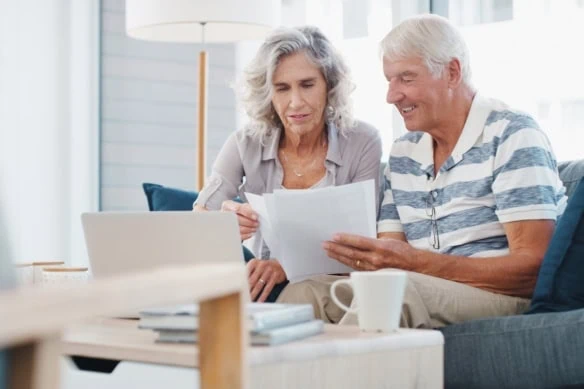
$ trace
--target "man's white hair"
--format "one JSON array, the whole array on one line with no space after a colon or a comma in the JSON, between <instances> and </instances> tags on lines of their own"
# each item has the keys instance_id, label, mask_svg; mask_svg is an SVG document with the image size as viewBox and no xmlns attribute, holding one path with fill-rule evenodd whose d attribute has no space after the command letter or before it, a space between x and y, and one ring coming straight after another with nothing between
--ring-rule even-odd
<instances>
[{"instance_id":1,"label":"man's white hair","mask_svg":"<svg viewBox=\"0 0 584 389\"><path fill-rule=\"evenodd\" d=\"M471 87L471 71L469 61L469 50L459 30L445 18L437 15L424 14L406 19L390 31L380 43L382 56L391 59L398 59L410 57L418 57L423 60L431 74L435 77L439 77L449 62L456 58L460 62L463 84Z\"/></svg>"}]
</instances>

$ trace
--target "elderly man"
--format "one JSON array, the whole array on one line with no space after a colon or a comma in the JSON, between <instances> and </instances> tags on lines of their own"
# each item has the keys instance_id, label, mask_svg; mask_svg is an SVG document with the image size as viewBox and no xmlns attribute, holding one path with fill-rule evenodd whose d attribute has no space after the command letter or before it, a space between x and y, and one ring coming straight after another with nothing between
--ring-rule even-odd
<instances>
[{"instance_id":1,"label":"elderly man","mask_svg":"<svg viewBox=\"0 0 584 389\"><path fill-rule=\"evenodd\" d=\"M562 213L566 203L563 186L558 176L556 162L548 140L533 118L510 108L502 102L481 96L471 84L468 49L458 30L444 18L433 15L423 15L406 20L393 29L382 41L383 70L388 83L387 102L395 106L403 118L408 133L395 141L385 174L384 196L378 224L378 240L340 233L322 245L330 257L361 271L372 271L385 268L400 268L408 271L408 285L404 301L401 325L411 327L438 327L479 317L516 314L527 309L541 262L554 230L556 218ZM327 288L332 279L322 278L297 284L294 295L292 287L280 301L311 300L323 317L333 320L340 315L329 301ZM341 323L354 323L357 319L353 315L342 318ZM346 299L353 297L347 290Z\"/></svg>"}]
</instances>

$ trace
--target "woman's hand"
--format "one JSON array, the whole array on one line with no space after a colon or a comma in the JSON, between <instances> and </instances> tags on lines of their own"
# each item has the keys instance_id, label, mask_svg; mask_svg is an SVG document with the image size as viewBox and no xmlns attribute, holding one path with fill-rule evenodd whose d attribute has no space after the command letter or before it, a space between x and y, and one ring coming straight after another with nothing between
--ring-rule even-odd
<instances>
[{"instance_id":1,"label":"woman's hand","mask_svg":"<svg viewBox=\"0 0 584 389\"><path fill-rule=\"evenodd\" d=\"M227 200L222 203L221 211L225 211L234 212L237 216L240 229L241 240L247 240L256 232L259 225L257 213L253 210L249 204L245 203L239 203L231 200Z\"/></svg>"},{"instance_id":2,"label":"woman's hand","mask_svg":"<svg viewBox=\"0 0 584 389\"><path fill-rule=\"evenodd\" d=\"M254 258L248 262L247 266L248 270L248 277L250 288L250 292L252 301L263 302L267 299L274 286L286 280L286 275L283 269L277 260L273 259L265 260Z\"/></svg>"}]
</instances>

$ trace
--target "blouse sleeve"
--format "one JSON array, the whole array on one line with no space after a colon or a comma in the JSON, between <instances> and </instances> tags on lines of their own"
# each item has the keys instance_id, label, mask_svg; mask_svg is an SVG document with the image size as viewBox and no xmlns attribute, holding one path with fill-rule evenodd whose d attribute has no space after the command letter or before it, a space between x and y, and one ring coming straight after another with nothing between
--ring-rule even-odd
<instances>
[{"instance_id":1,"label":"blouse sleeve","mask_svg":"<svg viewBox=\"0 0 584 389\"><path fill-rule=\"evenodd\" d=\"M202 206L210 210L219 210L223 201L234 198L238 194L238 190L242 182L244 174L243 166L237 140L237 133L232 133L223 146L217 157L213 166L212 171L198 197L194 204Z\"/></svg>"}]
</instances>

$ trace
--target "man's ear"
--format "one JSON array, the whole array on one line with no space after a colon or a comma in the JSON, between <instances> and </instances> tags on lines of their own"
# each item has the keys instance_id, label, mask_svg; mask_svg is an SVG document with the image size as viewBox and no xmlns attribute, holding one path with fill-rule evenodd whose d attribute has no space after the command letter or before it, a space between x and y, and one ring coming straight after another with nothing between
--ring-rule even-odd
<instances>
[{"instance_id":1,"label":"man's ear","mask_svg":"<svg viewBox=\"0 0 584 389\"><path fill-rule=\"evenodd\" d=\"M462 71L460 62L457 58L453 58L447 65L448 83L450 88L453 89L457 87L461 84L462 80Z\"/></svg>"}]
</instances>

